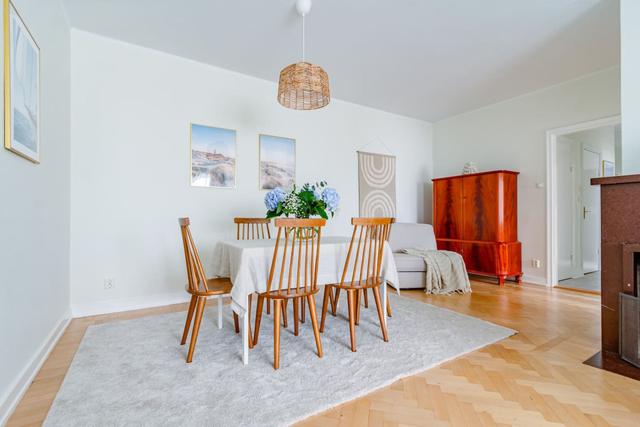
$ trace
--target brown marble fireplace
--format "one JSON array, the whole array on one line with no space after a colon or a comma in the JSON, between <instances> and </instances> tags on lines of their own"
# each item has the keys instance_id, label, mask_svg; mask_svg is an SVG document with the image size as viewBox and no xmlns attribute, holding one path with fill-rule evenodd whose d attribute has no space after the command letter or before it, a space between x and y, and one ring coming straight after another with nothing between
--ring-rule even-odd
<instances>
[{"instance_id":1,"label":"brown marble fireplace","mask_svg":"<svg viewBox=\"0 0 640 427\"><path fill-rule=\"evenodd\" d=\"M601 186L601 324L602 350L584 363L640 380L640 368L630 363L640 361L640 355L638 331L640 327L640 312L637 312L640 282L640 174L591 179L591 184ZM628 356L636 356L636 360ZM623 352L625 357L620 357Z\"/></svg>"}]
</instances>

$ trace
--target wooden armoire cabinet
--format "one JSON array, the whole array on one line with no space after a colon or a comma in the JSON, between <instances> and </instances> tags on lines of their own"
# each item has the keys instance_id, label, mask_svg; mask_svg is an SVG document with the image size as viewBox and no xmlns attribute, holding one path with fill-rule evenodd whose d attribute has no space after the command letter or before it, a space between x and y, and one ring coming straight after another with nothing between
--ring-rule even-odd
<instances>
[{"instance_id":1,"label":"wooden armoire cabinet","mask_svg":"<svg viewBox=\"0 0 640 427\"><path fill-rule=\"evenodd\" d=\"M507 277L512 277L520 283L522 274L521 244L517 236L517 172L500 170L472 174L433 179L433 204L434 216L433 223L438 249L453 251L461 254L470 273L482 275L496 276L501 286Z\"/></svg>"}]
</instances>

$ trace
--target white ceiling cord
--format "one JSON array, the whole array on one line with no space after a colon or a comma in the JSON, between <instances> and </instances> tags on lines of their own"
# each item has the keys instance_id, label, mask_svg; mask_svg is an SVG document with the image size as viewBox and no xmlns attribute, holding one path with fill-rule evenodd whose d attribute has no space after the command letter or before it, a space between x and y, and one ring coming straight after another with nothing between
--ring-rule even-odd
<instances>
[{"instance_id":1,"label":"white ceiling cord","mask_svg":"<svg viewBox=\"0 0 640 427\"><path fill-rule=\"evenodd\" d=\"M311 0L296 0L296 8L298 12L302 17L302 62L305 62L306 57L305 46L305 16L309 13L312 4Z\"/></svg>"}]
</instances>

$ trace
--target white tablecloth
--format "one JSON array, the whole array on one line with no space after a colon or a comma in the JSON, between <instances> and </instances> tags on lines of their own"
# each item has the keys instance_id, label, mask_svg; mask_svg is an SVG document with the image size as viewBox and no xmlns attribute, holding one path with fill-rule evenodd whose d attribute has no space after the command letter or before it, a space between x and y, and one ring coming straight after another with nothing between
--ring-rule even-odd
<instances>
[{"instance_id":1,"label":"white tablecloth","mask_svg":"<svg viewBox=\"0 0 640 427\"><path fill-rule=\"evenodd\" d=\"M234 311L241 315L245 313L247 306L247 298L250 293L266 291L267 281L275 244L275 239L268 240L242 240L224 241L217 243L214 251L213 264L209 273L219 277L229 277L233 283L232 294L232 306ZM321 239L320 259L318 273L318 285L338 283L341 277L350 241L349 237L326 236ZM398 275L394 259L389 245L385 242L384 254L381 273L383 280L398 285Z\"/></svg>"}]
</instances>

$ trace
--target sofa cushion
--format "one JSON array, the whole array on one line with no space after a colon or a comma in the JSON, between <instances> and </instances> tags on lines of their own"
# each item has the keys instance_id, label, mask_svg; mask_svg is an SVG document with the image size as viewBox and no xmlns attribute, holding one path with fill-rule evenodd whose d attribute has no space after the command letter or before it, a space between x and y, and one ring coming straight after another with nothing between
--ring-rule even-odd
<instances>
[{"instance_id":1,"label":"sofa cushion","mask_svg":"<svg viewBox=\"0 0 640 427\"><path fill-rule=\"evenodd\" d=\"M433 250L437 249L435 237L432 225L428 224L404 223L397 223L391 226L391 232L389 238L389 244L393 252L400 252L405 249L414 248Z\"/></svg>"},{"instance_id":2,"label":"sofa cushion","mask_svg":"<svg viewBox=\"0 0 640 427\"><path fill-rule=\"evenodd\" d=\"M416 256L403 253L394 253L394 257L396 265L397 270L400 272L422 272L426 271L426 264L423 258Z\"/></svg>"}]
</instances>

